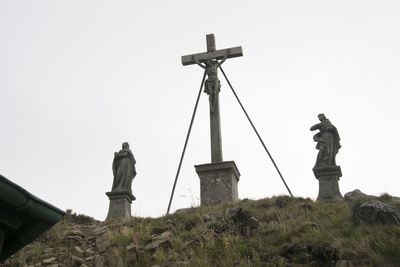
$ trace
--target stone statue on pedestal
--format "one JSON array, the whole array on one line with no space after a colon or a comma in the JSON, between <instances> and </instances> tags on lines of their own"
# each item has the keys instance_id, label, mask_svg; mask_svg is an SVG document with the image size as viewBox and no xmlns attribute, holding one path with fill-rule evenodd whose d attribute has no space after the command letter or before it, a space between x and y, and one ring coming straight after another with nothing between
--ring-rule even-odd
<instances>
[{"instance_id":1,"label":"stone statue on pedestal","mask_svg":"<svg viewBox=\"0 0 400 267\"><path fill-rule=\"evenodd\" d=\"M344 199L340 192L338 182L342 174L340 166L336 166L336 155L341 147L339 134L335 126L328 120L324 114L319 114L318 116L320 123L313 125L310 129L311 131L318 130L320 131L313 136L313 141L317 142L316 149L319 150L313 171L315 176L319 181L319 192L317 200L325 202L341 200Z\"/></svg>"},{"instance_id":2,"label":"stone statue on pedestal","mask_svg":"<svg viewBox=\"0 0 400 267\"><path fill-rule=\"evenodd\" d=\"M124 217L131 217L131 202L136 199L132 194L132 188L131 190L132 181L136 175L136 171L135 166L136 162L132 152L129 147L129 143L124 142L120 151L114 153L114 158L112 166L113 174L114 178L111 192L106 193L110 200L109 211L106 220L119 218Z\"/></svg>"}]
</instances>

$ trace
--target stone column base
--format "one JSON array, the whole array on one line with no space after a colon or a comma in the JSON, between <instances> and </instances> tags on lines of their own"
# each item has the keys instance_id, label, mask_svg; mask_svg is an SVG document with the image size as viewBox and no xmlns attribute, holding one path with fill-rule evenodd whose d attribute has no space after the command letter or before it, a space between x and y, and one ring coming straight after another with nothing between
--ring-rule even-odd
<instances>
[{"instance_id":1,"label":"stone column base","mask_svg":"<svg viewBox=\"0 0 400 267\"><path fill-rule=\"evenodd\" d=\"M224 162L214 163L198 165L195 165L196 172L200 178L201 204L202 205L222 203L234 203L238 201L238 190L237 185L239 180L240 174L238 170L234 161L226 161Z\"/></svg>"},{"instance_id":2,"label":"stone column base","mask_svg":"<svg viewBox=\"0 0 400 267\"><path fill-rule=\"evenodd\" d=\"M106 192L106 195L109 197L110 201L109 209L108 214L106 220L124 217L130 217L131 215L131 203L136 199L132 194L130 191L112 191L110 192Z\"/></svg>"},{"instance_id":3,"label":"stone column base","mask_svg":"<svg viewBox=\"0 0 400 267\"><path fill-rule=\"evenodd\" d=\"M313 170L315 176L319 181L319 192L318 196L317 201L325 202L338 201L343 200L343 196L340 192L338 181L342 174L340 166L325 166L321 167L314 167Z\"/></svg>"}]
</instances>

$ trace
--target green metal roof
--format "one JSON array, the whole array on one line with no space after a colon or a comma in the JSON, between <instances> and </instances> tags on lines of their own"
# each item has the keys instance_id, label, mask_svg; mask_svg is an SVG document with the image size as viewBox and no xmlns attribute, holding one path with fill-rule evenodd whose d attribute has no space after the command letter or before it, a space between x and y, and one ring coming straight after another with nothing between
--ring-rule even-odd
<instances>
[{"instance_id":1,"label":"green metal roof","mask_svg":"<svg viewBox=\"0 0 400 267\"><path fill-rule=\"evenodd\" d=\"M20 249L34 240L52 226L61 220L65 213L61 210L42 200L29 193L29 192L4 177L5 176L0 175L0 230L5 232L3 251L0 247L0 262L2 262Z\"/></svg>"}]
</instances>

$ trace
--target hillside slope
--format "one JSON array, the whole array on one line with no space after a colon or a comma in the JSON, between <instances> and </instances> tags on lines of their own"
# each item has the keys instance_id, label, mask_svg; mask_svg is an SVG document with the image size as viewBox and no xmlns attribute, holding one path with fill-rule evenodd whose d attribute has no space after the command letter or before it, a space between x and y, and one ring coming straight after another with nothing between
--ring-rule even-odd
<instances>
[{"instance_id":1,"label":"hillside slope","mask_svg":"<svg viewBox=\"0 0 400 267\"><path fill-rule=\"evenodd\" d=\"M280 196L256 201L245 199L234 205L219 205L212 207L206 207L186 209L170 215L159 218L134 218L104 222L100 222L86 216L68 213L64 220L42 236L35 242L26 247L1 266L49 266L53 267L72 266L248 266L400 266L400 226L396 225L362 223L354 219L352 211L361 204L360 200L328 204L316 203L309 199L295 198ZM399 202L386 195L377 198L399 208Z\"/></svg>"}]
</instances>

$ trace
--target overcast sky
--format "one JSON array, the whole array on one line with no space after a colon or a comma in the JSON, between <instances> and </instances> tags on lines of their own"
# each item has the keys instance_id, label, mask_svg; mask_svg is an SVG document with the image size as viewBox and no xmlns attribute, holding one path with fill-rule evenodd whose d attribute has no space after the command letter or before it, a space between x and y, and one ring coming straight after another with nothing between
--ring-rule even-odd
<instances>
[{"instance_id":1,"label":"overcast sky","mask_svg":"<svg viewBox=\"0 0 400 267\"><path fill-rule=\"evenodd\" d=\"M137 199L132 205L132 214L138 216L160 216L165 214L179 159L203 71L199 66L181 66L181 55L206 51L205 34L215 33L217 48L243 46L244 57L226 60L223 67L278 165L294 195L315 199L318 194L318 183L312 172L317 153L309 127L318 122L317 114L324 113L339 130L342 147L336 158L344 174L339 183L342 194L357 188L368 194L400 194L398 167L400 156L399 98L400 92L400 5L398 1L176 1L13 1L1 0L0 8L0 173L42 199L62 209L70 209L103 220L107 214L109 202L105 192L111 190L113 154L125 140L129 142L137 162L137 173L132 190ZM220 74L222 84L220 97L224 159L235 161L242 176L238 185L240 198L258 199L288 193L223 78ZM193 165L210 163L208 98L203 92L171 210L200 204L199 181Z\"/></svg>"}]
</instances>

